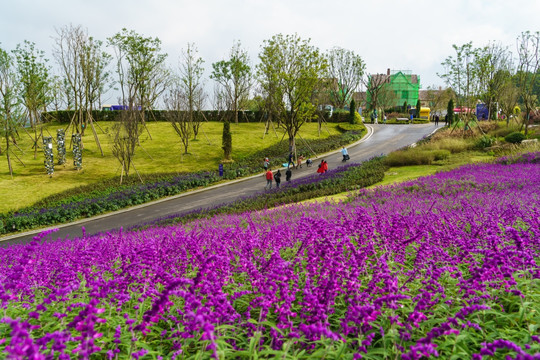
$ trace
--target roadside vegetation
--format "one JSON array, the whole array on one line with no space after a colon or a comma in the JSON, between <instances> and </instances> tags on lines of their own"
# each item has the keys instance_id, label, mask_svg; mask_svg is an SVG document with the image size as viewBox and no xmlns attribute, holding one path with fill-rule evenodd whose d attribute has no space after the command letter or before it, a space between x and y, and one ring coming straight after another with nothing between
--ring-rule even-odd
<instances>
[{"instance_id":1,"label":"roadside vegetation","mask_svg":"<svg viewBox=\"0 0 540 360\"><path fill-rule=\"evenodd\" d=\"M47 197L73 189L96 186L100 187L100 183L120 185L121 165L113 155L112 122L95 122L99 138L104 155L100 154L92 133L88 131L83 138L83 167L79 171L74 168L70 145L70 140L66 140L67 163L63 165L56 165L52 177L47 176L43 163L43 154L41 150L35 160L33 151L26 150L32 148L32 139L22 131L17 145L23 151L15 150L23 165L17 162L13 163L14 173L13 179L2 164L0 175L0 197L4 200L0 204L0 212L6 212L20 209L31 205ZM201 125L199 138L191 143L189 154L184 154L183 147L169 122L148 122L147 126L153 139L146 132L141 134L140 143L137 147L133 161L135 168L144 180L149 181L153 175L160 178L160 174L178 174L217 170L222 158L221 142L222 124L214 122L206 122ZM225 165L225 169L234 168L236 163L242 163L249 158L261 166L263 157L268 155L275 164L283 162L287 156L286 140L283 140L283 131L276 129L275 134L272 129L264 136L264 123L241 123L232 125L233 138L233 163ZM317 123L306 123L299 134L307 141L324 140L344 133L339 124L327 123L319 134ZM44 125L43 131L45 135L56 134L56 130L67 126L53 123ZM123 183L132 183L141 182L135 171L127 178L123 176ZM300 142L298 153L304 150L307 157L309 150ZM351 129L360 131L364 128L360 125ZM266 149L271 149L272 154L264 154ZM261 159L253 159L258 154Z\"/></svg>"},{"instance_id":2,"label":"roadside vegetation","mask_svg":"<svg viewBox=\"0 0 540 360\"><path fill-rule=\"evenodd\" d=\"M218 166L220 162L221 149L216 145L212 146L203 140L193 143L193 155L180 156L181 151L175 152L170 144L171 129L169 124L152 123L147 125L157 134L153 140L146 139L142 141L135 160L140 176L132 175L120 182L120 167L117 160L109 153L102 157L96 152L90 137L86 151L87 163L92 164L79 171L72 169L56 172L51 179L43 173L42 165L37 163L33 165L39 168L41 173L36 174L31 171L25 176L17 176L14 180L6 179L6 183L13 181L32 189L32 193L36 195L28 205L0 214L0 234L25 230L76 220L143 203L216 183L262 172L262 160L267 156L271 159L271 166L277 167L287 160L288 144L279 137L280 132L268 134L263 138L264 124L232 124L237 151L233 153L233 162L223 163L223 176L219 175ZM317 124L307 123L302 134L303 143L297 145L298 155L303 154L307 157L313 152L320 154L361 139L366 134L366 128L361 124L326 124L319 138ZM208 140L216 142L220 135L220 124L205 123ZM28 199L27 192L17 193L2 189L6 197L11 197L11 204L19 204ZM47 183L56 183L56 192L40 192L43 183L36 181L46 179ZM107 144L106 135L101 144ZM102 127L106 133L107 128L104 123Z\"/></svg>"},{"instance_id":3,"label":"roadside vegetation","mask_svg":"<svg viewBox=\"0 0 540 360\"><path fill-rule=\"evenodd\" d=\"M158 219L150 224L141 224L140 228L151 226L171 224L180 222L185 223L197 218L209 218L218 214L229 214L252 210L260 210L285 204L314 201L343 201L358 189L374 187L407 181L434 174L451 170L469 164L484 162L491 162L495 159L504 156L513 156L525 153L535 153L540 151L540 131L534 130L530 135L531 142L520 144L508 143L501 134L516 132L516 128L508 127L503 122L497 123L481 123L483 135L479 135L480 129L463 132L458 125L456 129L446 128L440 130L430 137L421 141L413 146L393 152L383 157L375 158L361 164L342 166L329 172L323 176L315 175L284 184L281 189L268 192L261 192L245 198L207 208L202 211L187 212L169 216L165 219ZM484 136L491 139L489 147L485 147Z\"/></svg>"}]
</instances>

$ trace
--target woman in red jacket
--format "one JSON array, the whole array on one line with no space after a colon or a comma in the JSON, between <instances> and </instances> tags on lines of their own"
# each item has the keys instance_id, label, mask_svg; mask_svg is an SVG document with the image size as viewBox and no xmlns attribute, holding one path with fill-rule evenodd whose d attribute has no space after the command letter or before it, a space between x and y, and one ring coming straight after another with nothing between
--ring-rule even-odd
<instances>
[{"instance_id":1,"label":"woman in red jacket","mask_svg":"<svg viewBox=\"0 0 540 360\"><path fill-rule=\"evenodd\" d=\"M328 172L328 167L327 162L323 159L319 165L317 172L321 174L326 172L327 170Z\"/></svg>"},{"instance_id":2,"label":"woman in red jacket","mask_svg":"<svg viewBox=\"0 0 540 360\"><path fill-rule=\"evenodd\" d=\"M269 167L266 173L266 177L267 183L265 187L265 190L270 189L272 188L273 174L270 168Z\"/></svg>"}]
</instances>

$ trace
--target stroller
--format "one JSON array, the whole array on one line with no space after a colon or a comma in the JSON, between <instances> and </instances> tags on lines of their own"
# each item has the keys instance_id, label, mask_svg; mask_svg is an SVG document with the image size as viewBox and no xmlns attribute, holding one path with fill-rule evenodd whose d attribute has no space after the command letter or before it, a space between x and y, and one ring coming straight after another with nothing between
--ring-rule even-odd
<instances>
[{"instance_id":1,"label":"stroller","mask_svg":"<svg viewBox=\"0 0 540 360\"><path fill-rule=\"evenodd\" d=\"M350 156L347 154L343 155L342 163L343 162L344 162L348 160L350 160Z\"/></svg>"}]
</instances>

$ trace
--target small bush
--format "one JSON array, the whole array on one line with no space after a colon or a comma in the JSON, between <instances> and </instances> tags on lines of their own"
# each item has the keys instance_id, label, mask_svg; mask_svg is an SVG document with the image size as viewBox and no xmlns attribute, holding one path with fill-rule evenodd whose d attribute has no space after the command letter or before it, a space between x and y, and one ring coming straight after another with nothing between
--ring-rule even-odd
<instances>
[{"instance_id":1,"label":"small bush","mask_svg":"<svg viewBox=\"0 0 540 360\"><path fill-rule=\"evenodd\" d=\"M525 138L525 136L520 132L514 132L505 136L504 138L506 142L514 144L518 144L522 142Z\"/></svg>"},{"instance_id":2,"label":"small bush","mask_svg":"<svg viewBox=\"0 0 540 360\"><path fill-rule=\"evenodd\" d=\"M445 160L449 158L451 153L447 150L442 149L440 150L433 151L434 160L437 161Z\"/></svg>"},{"instance_id":3,"label":"small bush","mask_svg":"<svg viewBox=\"0 0 540 360\"><path fill-rule=\"evenodd\" d=\"M476 147L480 149L484 149L488 147L491 147L495 142L495 138L485 135L481 136L476 142Z\"/></svg>"},{"instance_id":4,"label":"small bush","mask_svg":"<svg viewBox=\"0 0 540 360\"><path fill-rule=\"evenodd\" d=\"M504 126L506 127L500 127L492 131L490 131L490 135L497 138L497 137L501 137L503 138L511 133L516 131L514 126L508 127Z\"/></svg>"},{"instance_id":5,"label":"small bush","mask_svg":"<svg viewBox=\"0 0 540 360\"><path fill-rule=\"evenodd\" d=\"M475 147L475 144L471 140L458 137L448 137L442 136L435 134L432 139L435 140L421 145L421 150L447 150L454 154L464 152L469 150Z\"/></svg>"},{"instance_id":6,"label":"small bush","mask_svg":"<svg viewBox=\"0 0 540 360\"><path fill-rule=\"evenodd\" d=\"M417 165L429 165L435 160L435 156L433 151L429 151L414 149L407 150L398 151L391 153L386 157L384 161L387 166L391 167L395 167Z\"/></svg>"}]
</instances>

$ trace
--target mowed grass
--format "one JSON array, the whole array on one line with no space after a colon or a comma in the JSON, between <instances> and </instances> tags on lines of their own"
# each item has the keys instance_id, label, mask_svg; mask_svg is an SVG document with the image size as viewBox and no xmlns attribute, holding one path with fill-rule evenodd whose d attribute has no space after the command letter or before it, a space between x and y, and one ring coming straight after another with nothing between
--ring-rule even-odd
<instances>
[{"instance_id":1,"label":"mowed grass","mask_svg":"<svg viewBox=\"0 0 540 360\"><path fill-rule=\"evenodd\" d=\"M11 154L11 160L14 173L12 179L9 174L5 151L6 147L5 139L0 140L0 146L3 150L0 158L0 212L16 210L33 204L42 198L84 185L95 183L101 180L121 175L121 167L119 162L113 155L113 122L97 122L95 127L103 152L103 157L95 141L93 132L88 128L83 138L83 168L77 171L73 165L72 151L70 146L71 130L66 133L66 165L57 165L56 143L54 144L55 170L51 178L45 171L43 150L40 146L35 159L31 139L25 132L21 132L16 144L21 150L11 146L12 151L23 161L24 166ZM190 142L188 153L184 155L184 148L180 139L170 124L165 122L148 122L140 137L140 144L135 151L134 166L130 171L130 176L136 176L135 169L141 174L194 172L202 170L217 169L223 157L221 145L223 123L209 122L202 123L196 140ZM238 160L282 141L288 144L288 138L281 129L272 129L263 137L265 126L263 122L231 124L233 147L233 159ZM328 123L319 134L317 123L305 123L300 132L300 136L305 139L321 139L340 133L336 124ZM43 129L44 136L51 136L56 140L56 130L68 125L44 124Z\"/></svg>"}]
</instances>

